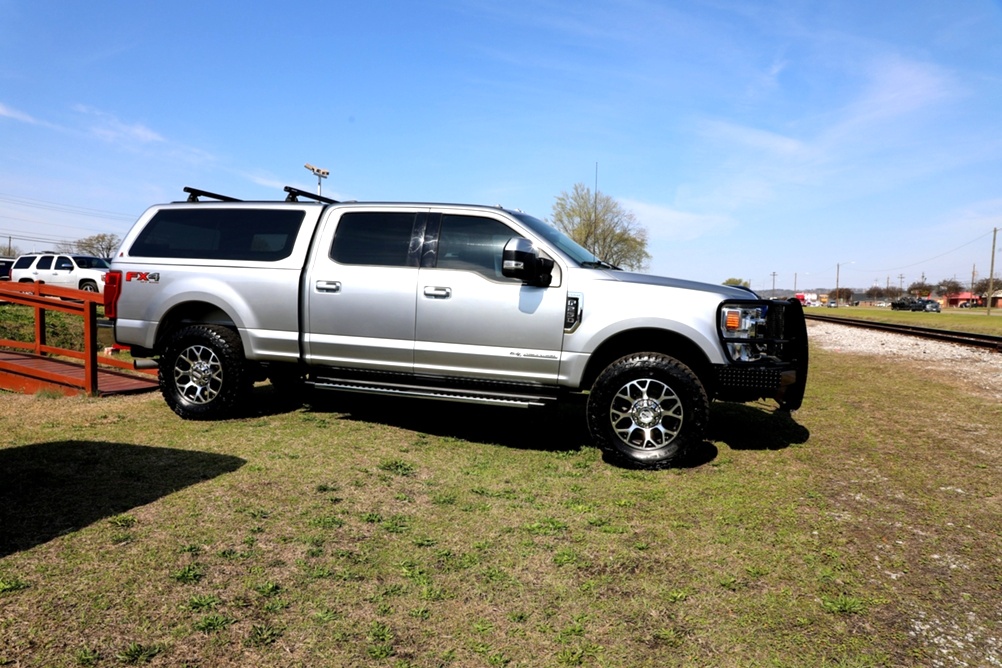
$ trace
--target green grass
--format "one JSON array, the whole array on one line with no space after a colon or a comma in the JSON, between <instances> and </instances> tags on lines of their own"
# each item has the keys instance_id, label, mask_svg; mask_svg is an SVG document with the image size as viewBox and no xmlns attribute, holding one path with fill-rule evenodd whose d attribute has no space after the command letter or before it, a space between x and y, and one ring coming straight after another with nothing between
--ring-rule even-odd
<instances>
[{"instance_id":1,"label":"green grass","mask_svg":"<svg viewBox=\"0 0 1002 668\"><path fill-rule=\"evenodd\" d=\"M679 467L654 473L616 468L587 443L575 408L552 413L481 409L435 403L331 399L296 411L274 408L268 385L254 390L254 416L223 422L183 422L157 396L49 399L0 393L0 472L0 665L43 666L110 665L639 666L810 666L983 665L999 658L998 593L1002 586L1002 454L996 444L1002 423L1001 406L903 363L814 350L806 404L790 419L765 404L713 406L711 441Z\"/></svg>"},{"instance_id":2,"label":"green grass","mask_svg":"<svg viewBox=\"0 0 1002 668\"><path fill-rule=\"evenodd\" d=\"M834 309L822 308L806 308L806 314L836 319L841 317L867 320L884 323L905 324L956 331L1002 336L1002 309L993 308L990 317L986 313L986 308L970 309L946 308L941 313L896 311L889 308L882 308L861 306Z\"/></svg>"}]
</instances>

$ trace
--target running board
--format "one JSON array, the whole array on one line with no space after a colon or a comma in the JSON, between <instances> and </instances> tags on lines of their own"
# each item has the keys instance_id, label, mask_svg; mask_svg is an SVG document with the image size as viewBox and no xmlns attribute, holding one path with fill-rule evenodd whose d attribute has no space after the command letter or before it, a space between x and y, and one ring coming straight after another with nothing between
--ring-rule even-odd
<instances>
[{"instance_id":1,"label":"running board","mask_svg":"<svg viewBox=\"0 0 1002 668\"><path fill-rule=\"evenodd\" d=\"M316 389L368 394L385 395L490 405L500 405L518 407L543 407L556 400L556 395L531 392L507 392L388 383L367 383L356 380L329 378L319 378L310 382Z\"/></svg>"}]
</instances>

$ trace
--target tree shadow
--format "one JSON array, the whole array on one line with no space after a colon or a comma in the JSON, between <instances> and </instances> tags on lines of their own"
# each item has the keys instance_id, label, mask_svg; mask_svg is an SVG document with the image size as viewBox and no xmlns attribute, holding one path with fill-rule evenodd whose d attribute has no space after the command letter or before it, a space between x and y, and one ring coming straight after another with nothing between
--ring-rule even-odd
<instances>
[{"instance_id":1,"label":"tree shadow","mask_svg":"<svg viewBox=\"0 0 1002 668\"><path fill-rule=\"evenodd\" d=\"M809 430L795 421L790 412L779 409L769 410L754 404L716 403L711 407L710 425L707 435L707 439L725 443L733 450L780 450L795 444L806 443L810 436Z\"/></svg>"},{"instance_id":2,"label":"tree shadow","mask_svg":"<svg viewBox=\"0 0 1002 668\"><path fill-rule=\"evenodd\" d=\"M59 536L78 530L104 518L124 513L131 509L151 502L183 488L240 468L246 461L236 457L196 451L97 441L60 441L0 449L0 468L5 482L0 487L0 557L36 546Z\"/></svg>"}]
</instances>

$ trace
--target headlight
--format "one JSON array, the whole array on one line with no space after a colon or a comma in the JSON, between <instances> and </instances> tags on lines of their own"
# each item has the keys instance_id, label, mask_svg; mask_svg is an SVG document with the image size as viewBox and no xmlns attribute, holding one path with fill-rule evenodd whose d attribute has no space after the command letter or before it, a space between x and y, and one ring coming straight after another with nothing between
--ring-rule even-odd
<instances>
[{"instance_id":1,"label":"headlight","mask_svg":"<svg viewBox=\"0 0 1002 668\"><path fill-rule=\"evenodd\" d=\"M719 328L729 354L734 361L756 361L765 355L767 346L757 341L763 338L767 329L766 324L767 306L758 305L748 307L735 304L724 304L720 311Z\"/></svg>"}]
</instances>

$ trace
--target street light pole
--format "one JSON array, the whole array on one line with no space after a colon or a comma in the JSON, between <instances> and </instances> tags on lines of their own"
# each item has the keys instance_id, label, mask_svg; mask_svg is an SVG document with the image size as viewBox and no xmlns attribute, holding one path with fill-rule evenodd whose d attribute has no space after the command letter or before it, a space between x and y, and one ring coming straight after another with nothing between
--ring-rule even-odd
<instances>
[{"instance_id":1,"label":"street light pole","mask_svg":"<svg viewBox=\"0 0 1002 668\"><path fill-rule=\"evenodd\" d=\"M320 196L321 194L321 180L327 178L329 175L329 170L324 169L314 166L309 163L307 163L303 166L317 176L318 182L317 195Z\"/></svg>"}]
</instances>

